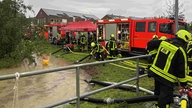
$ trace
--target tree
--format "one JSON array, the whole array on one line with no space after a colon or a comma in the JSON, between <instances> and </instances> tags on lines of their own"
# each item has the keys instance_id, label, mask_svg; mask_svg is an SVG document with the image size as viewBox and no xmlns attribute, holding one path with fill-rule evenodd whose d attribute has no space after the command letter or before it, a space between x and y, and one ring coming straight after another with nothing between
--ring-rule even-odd
<instances>
[{"instance_id":1,"label":"tree","mask_svg":"<svg viewBox=\"0 0 192 108\"><path fill-rule=\"evenodd\" d=\"M10 56L11 58L11 53L15 51L17 47L21 42L21 38L24 34L25 28L26 30L26 25L29 23L24 13L25 13L27 9L30 10L31 10L31 7L29 6L24 5L23 0L3 0L1 1L0 2L0 56L1 54L0 59L5 57L6 56Z\"/></svg>"},{"instance_id":2,"label":"tree","mask_svg":"<svg viewBox=\"0 0 192 108\"><path fill-rule=\"evenodd\" d=\"M174 0L167 0L166 2L167 6L166 4L166 9L164 13L163 11L163 16L174 17L175 17L175 4ZM185 11L184 6L182 2L179 2L178 6L179 8L178 17L182 19L186 18L185 17L184 12ZM182 0L178 0L180 1Z\"/></svg>"}]
</instances>

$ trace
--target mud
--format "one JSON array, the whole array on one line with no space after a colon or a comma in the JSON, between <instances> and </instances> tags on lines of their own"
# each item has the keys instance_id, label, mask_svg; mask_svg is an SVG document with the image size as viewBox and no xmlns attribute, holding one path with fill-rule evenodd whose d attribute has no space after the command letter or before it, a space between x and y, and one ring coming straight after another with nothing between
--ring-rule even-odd
<instances>
[{"instance_id":1,"label":"mud","mask_svg":"<svg viewBox=\"0 0 192 108\"><path fill-rule=\"evenodd\" d=\"M41 108L54 103L71 98L76 96L76 76L75 71L76 70L72 69L70 70L60 71L58 72L32 76L23 78L19 78L19 80L15 80L15 79L0 81L0 108L9 108L13 107L18 108ZM2 75L14 73L18 72L20 73L34 70L43 69L53 68L58 67L70 65L61 59L59 59L54 57L50 57L50 61L48 66L44 66L41 64L42 58L40 57L38 58L37 59L37 66L31 65L28 66L28 61L26 60L25 59L24 64L19 67L10 69L6 69L0 70L0 75ZM88 85L84 80L91 77L89 75L85 74L85 71L81 69L80 72L80 92L81 94L85 92L90 89ZM13 89L14 87L14 86L18 89ZM14 97L14 93L15 95L17 97ZM14 85L19 84L17 86Z\"/></svg>"}]
</instances>

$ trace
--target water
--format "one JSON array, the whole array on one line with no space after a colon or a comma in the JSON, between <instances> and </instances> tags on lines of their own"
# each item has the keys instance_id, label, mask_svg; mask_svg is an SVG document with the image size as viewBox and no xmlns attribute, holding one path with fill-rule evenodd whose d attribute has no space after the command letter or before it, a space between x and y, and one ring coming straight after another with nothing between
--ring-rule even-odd
<instances>
[{"instance_id":1,"label":"water","mask_svg":"<svg viewBox=\"0 0 192 108\"><path fill-rule=\"evenodd\" d=\"M19 80L17 81L14 79L0 81L0 108L14 108L12 107L19 108L41 108L51 104L56 103L63 100L71 98L76 96L76 76L75 71L76 70L72 69L71 70L67 70L58 72L45 74L19 78ZM27 63L27 59L24 64L19 67L10 69L6 69L0 70L0 75L3 75L18 72L22 73L22 72L34 70L52 68L64 66L68 65L69 64L60 59L52 57L50 57L50 61L48 66L46 67L45 67L41 65L41 60L43 59L39 58L37 60L37 66L28 66ZM88 77L85 73L84 75L84 70L81 70L80 79L80 93L84 93L88 90L88 86L86 82L83 81ZM16 81L17 83L18 82L17 88L19 89L13 89ZM18 94L18 97L13 98L15 93L16 97Z\"/></svg>"}]
</instances>

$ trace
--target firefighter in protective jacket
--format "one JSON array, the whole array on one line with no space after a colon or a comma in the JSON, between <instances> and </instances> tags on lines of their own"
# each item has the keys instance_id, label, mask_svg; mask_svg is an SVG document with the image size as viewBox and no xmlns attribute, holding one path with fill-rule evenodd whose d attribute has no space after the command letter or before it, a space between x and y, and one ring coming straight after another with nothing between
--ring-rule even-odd
<instances>
[{"instance_id":1,"label":"firefighter in protective jacket","mask_svg":"<svg viewBox=\"0 0 192 108\"><path fill-rule=\"evenodd\" d=\"M185 87L187 82L186 75L188 73L187 66L187 60L186 49L185 51L188 42L192 39L191 36L191 35L188 31L184 30L179 30L176 34L176 38L171 39L171 43L166 41L162 41L159 46L156 57L155 58L150 68L150 70L153 74L153 76L155 80L155 88L154 93L159 97L158 99L157 108L169 108L170 103L174 102L173 101L173 85L174 83L178 83L181 85L179 86Z\"/></svg>"},{"instance_id":2,"label":"firefighter in protective jacket","mask_svg":"<svg viewBox=\"0 0 192 108\"><path fill-rule=\"evenodd\" d=\"M98 42L96 45L95 42L92 42L91 44L92 50L90 54L93 55L95 55L97 61L99 61L101 59L103 61L104 61L104 57L105 57L104 53L104 49L102 45Z\"/></svg>"},{"instance_id":3,"label":"firefighter in protective jacket","mask_svg":"<svg viewBox=\"0 0 192 108\"><path fill-rule=\"evenodd\" d=\"M157 51L161 42L161 41L165 41L167 38L164 36L163 36L160 38L159 39L157 35L154 35L152 39L153 40L151 40L147 43L147 47L146 51L147 49L147 54L151 55L152 56L148 57L148 68L147 66L148 73L148 77L151 77L151 72L149 70L150 66L151 68L151 64L152 64L155 57L157 53Z\"/></svg>"},{"instance_id":4,"label":"firefighter in protective jacket","mask_svg":"<svg viewBox=\"0 0 192 108\"><path fill-rule=\"evenodd\" d=\"M111 34L110 37L111 37L107 44L106 43L106 47L109 52L111 57L115 57L117 54L117 46L114 34Z\"/></svg>"},{"instance_id":5,"label":"firefighter in protective jacket","mask_svg":"<svg viewBox=\"0 0 192 108\"><path fill-rule=\"evenodd\" d=\"M191 40L188 44L187 48L187 52L188 62L188 67L189 71L188 75L191 76L192 76L192 42Z\"/></svg>"},{"instance_id":6,"label":"firefighter in protective jacket","mask_svg":"<svg viewBox=\"0 0 192 108\"><path fill-rule=\"evenodd\" d=\"M84 51L86 44L87 40L85 34L83 33L81 33L80 37L80 41L79 39L80 43L81 51Z\"/></svg>"},{"instance_id":7,"label":"firefighter in protective jacket","mask_svg":"<svg viewBox=\"0 0 192 108\"><path fill-rule=\"evenodd\" d=\"M159 46L160 43L158 42L160 42L157 35L155 35L152 37L152 41L151 39L147 44L147 49L146 47L147 53L151 55L148 59L148 63L151 64L152 64L152 63L154 59L156 54L157 54L157 50Z\"/></svg>"}]
</instances>

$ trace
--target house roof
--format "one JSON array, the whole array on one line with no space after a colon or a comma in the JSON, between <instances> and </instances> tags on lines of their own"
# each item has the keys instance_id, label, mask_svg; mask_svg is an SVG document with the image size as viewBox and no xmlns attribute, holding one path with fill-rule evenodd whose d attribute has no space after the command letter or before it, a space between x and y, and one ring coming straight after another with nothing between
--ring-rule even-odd
<instances>
[{"instance_id":1,"label":"house roof","mask_svg":"<svg viewBox=\"0 0 192 108\"><path fill-rule=\"evenodd\" d=\"M53 16L51 15L61 17L62 15L66 15L70 17L79 17L87 19L92 18L96 20L100 19L94 15L89 14L85 14L73 12L63 11L59 10L49 9L42 8L42 10L49 16Z\"/></svg>"},{"instance_id":2,"label":"house roof","mask_svg":"<svg viewBox=\"0 0 192 108\"><path fill-rule=\"evenodd\" d=\"M128 17L117 15L112 14L108 14L103 17L106 17L107 16L111 18L111 19L122 18L126 18Z\"/></svg>"}]
</instances>

